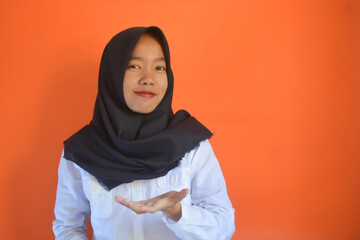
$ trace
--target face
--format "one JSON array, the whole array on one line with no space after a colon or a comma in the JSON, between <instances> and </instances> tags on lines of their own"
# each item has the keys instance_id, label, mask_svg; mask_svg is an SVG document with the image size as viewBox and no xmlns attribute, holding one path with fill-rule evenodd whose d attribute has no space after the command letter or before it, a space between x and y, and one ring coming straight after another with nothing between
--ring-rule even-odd
<instances>
[{"instance_id":1,"label":"face","mask_svg":"<svg viewBox=\"0 0 360 240\"><path fill-rule=\"evenodd\" d=\"M136 44L129 61L125 72L123 86L125 100L127 105L132 111L140 113L150 113L156 108L163 98L167 89L168 83L166 69L166 64L163 52L161 46L158 41L148 34L144 33Z\"/></svg>"}]
</instances>

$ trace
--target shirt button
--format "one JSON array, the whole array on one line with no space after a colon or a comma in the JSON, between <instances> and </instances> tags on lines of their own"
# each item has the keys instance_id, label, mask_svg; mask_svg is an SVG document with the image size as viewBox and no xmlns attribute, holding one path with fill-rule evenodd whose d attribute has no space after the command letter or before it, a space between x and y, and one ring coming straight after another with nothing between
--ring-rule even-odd
<instances>
[{"instance_id":1,"label":"shirt button","mask_svg":"<svg viewBox=\"0 0 360 240\"><path fill-rule=\"evenodd\" d=\"M175 180L172 180L170 184L173 186L177 183L176 182Z\"/></svg>"},{"instance_id":2,"label":"shirt button","mask_svg":"<svg viewBox=\"0 0 360 240\"><path fill-rule=\"evenodd\" d=\"M98 187L95 185L92 186L92 191L95 192L99 191L98 190Z\"/></svg>"},{"instance_id":3,"label":"shirt button","mask_svg":"<svg viewBox=\"0 0 360 240\"><path fill-rule=\"evenodd\" d=\"M133 187L135 188L133 189L139 189L139 183L135 183Z\"/></svg>"}]
</instances>

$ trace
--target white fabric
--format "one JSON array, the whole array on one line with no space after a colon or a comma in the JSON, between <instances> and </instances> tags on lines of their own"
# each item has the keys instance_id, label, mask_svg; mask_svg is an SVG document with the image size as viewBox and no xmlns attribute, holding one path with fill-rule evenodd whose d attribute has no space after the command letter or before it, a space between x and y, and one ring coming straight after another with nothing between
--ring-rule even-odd
<instances>
[{"instance_id":1,"label":"white fabric","mask_svg":"<svg viewBox=\"0 0 360 240\"><path fill-rule=\"evenodd\" d=\"M91 222L96 240L145 240L200 239L213 240L231 239L235 229L234 220L234 211L227 194L225 182L218 162L207 139L183 157L179 166L173 169L165 176L149 180L139 180L129 183L119 185L110 191L106 191L95 178L72 162L64 159L62 154L58 171L59 177L55 209L55 219L53 223L53 229L56 239L77 240L86 239L86 223L91 214ZM116 195L135 201L148 199L172 190L179 191L184 188L190 188L190 193L182 202L182 218L177 222L173 222L160 212L153 214L143 214L139 215L114 201Z\"/></svg>"}]
</instances>

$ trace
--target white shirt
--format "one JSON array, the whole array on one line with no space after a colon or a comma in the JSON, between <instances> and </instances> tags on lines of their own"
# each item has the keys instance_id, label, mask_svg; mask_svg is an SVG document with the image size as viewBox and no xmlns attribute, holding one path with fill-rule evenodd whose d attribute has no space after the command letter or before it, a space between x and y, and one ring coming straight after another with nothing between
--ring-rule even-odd
<instances>
[{"instance_id":1,"label":"white shirt","mask_svg":"<svg viewBox=\"0 0 360 240\"><path fill-rule=\"evenodd\" d=\"M235 229L234 220L234 211L228 197L224 178L209 141L205 140L182 158L179 166L173 169L165 176L148 180L138 180L117 186L110 191L105 190L94 177L71 161L66 160L62 154L58 172L59 176L55 208L55 219L53 223L53 229L56 239L77 240L86 239L86 223L90 215L95 240L146 240L199 239L214 240L231 239ZM169 191L179 191L184 188L189 188L190 192L182 201L182 216L178 222L174 222L160 212L152 214L137 214L115 201L116 195L135 201L149 199Z\"/></svg>"}]
</instances>

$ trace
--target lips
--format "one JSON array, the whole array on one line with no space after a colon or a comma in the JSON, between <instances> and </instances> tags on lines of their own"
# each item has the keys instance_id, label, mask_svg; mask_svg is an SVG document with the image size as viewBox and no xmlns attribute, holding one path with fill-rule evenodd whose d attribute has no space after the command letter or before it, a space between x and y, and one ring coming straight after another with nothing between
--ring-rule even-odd
<instances>
[{"instance_id":1,"label":"lips","mask_svg":"<svg viewBox=\"0 0 360 240\"><path fill-rule=\"evenodd\" d=\"M148 91L135 91L136 94L140 96L150 98L156 95L155 93Z\"/></svg>"}]
</instances>

